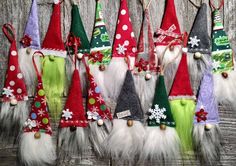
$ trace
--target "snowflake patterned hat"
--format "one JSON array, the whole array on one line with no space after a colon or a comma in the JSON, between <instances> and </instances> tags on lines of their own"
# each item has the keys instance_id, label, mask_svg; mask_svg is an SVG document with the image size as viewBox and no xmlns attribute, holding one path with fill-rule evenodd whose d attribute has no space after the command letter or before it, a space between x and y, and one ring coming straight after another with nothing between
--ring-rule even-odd
<instances>
[{"instance_id":1,"label":"snowflake patterned hat","mask_svg":"<svg viewBox=\"0 0 236 166\"><path fill-rule=\"evenodd\" d=\"M62 112L62 114L60 122L60 128L71 127L87 127L88 123L86 117L85 111L83 106L83 102L80 80L79 71L76 69L75 69L73 74L70 88L68 97L66 103Z\"/></svg>"},{"instance_id":2,"label":"snowflake patterned hat","mask_svg":"<svg viewBox=\"0 0 236 166\"><path fill-rule=\"evenodd\" d=\"M132 57L136 57L137 53L136 43L136 39L135 39L131 21L127 4L127 1L125 0L121 0L120 3L119 15L118 18L116 30L114 43L113 46L113 51L112 56L115 57L128 57L128 56Z\"/></svg>"},{"instance_id":3,"label":"snowflake patterned hat","mask_svg":"<svg viewBox=\"0 0 236 166\"><path fill-rule=\"evenodd\" d=\"M21 46L26 47L34 48L35 49L39 49L41 48L40 39L39 24L38 15L37 0L32 0L32 4L30 12L26 26L24 33L24 36L21 41Z\"/></svg>"},{"instance_id":4,"label":"snowflake patterned hat","mask_svg":"<svg viewBox=\"0 0 236 166\"><path fill-rule=\"evenodd\" d=\"M4 24L2 30L3 28L3 31L6 36L11 44L9 51L8 68L6 73L6 77L2 95L3 95L3 101L10 101L13 105L17 104L17 101L29 100L28 99L26 87L24 80L23 75L21 72L18 61L18 56L16 42L15 37L15 33L13 28L12 25L8 24Z\"/></svg>"},{"instance_id":5,"label":"snowflake patterned hat","mask_svg":"<svg viewBox=\"0 0 236 166\"><path fill-rule=\"evenodd\" d=\"M164 76L160 74L158 82L156 86L155 94L152 106L152 108L148 110L150 114L148 120L148 126L156 126L165 125L171 127L175 127L175 123L172 115L170 106L164 80Z\"/></svg>"},{"instance_id":6,"label":"snowflake patterned hat","mask_svg":"<svg viewBox=\"0 0 236 166\"><path fill-rule=\"evenodd\" d=\"M62 38L61 31L61 24L60 13L61 15L60 3L58 0L54 0L54 4L53 11L49 25L46 35L42 44L42 50L45 55L55 55L61 57L66 57L66 53L64 45Z\"/></svg>"},{"instance_id":7,"label":"snowflake patterned hat","mask_svg":"<svg viewBox=\"0 0 236 166\"><path fill-rule=\"evenodd\" d=\"M203 3L198 11L197 15L195 19L194 23L189 36L188 47L188 52L195 53L197 52L205 54L205 53L208 54L210 53L210 49L211 45L209 36L208 31L207 11L207 5L204 3Z\"/></svg>"},{"instance_id":8,"label":"snowflake patterned hat","mask_svg":"<svg viewBox=\"0 0 236 166\"><path fill-rule=\"evenodd\" d=\"M95 25L94 26L93 35L91 41L91 55L89 59L89 63L94 64L109 64L111 57L112 49L109 36L107 32L107 31L103 17L102 10L102 6L100 0L97 0L96 9Z\"/></svg>"},{"instance_id":9,"label":"snowflake patterned hat","mask_svg":"<svg viewBox=\"0 0 236 166\"><path fill-rule=\"evenodd\" d=\"M179 38L181 33L181 31L179 25L178 19L176 15L175 3L174 0L166 0L166 4L165 11L164 15L162 19L161 28L157 30L156 35L157 35L157 39L155 43L156 47L158 45L167 45L175 38Z\"/></svg>"},{"instance_id":10,"label":"snowflake patterned hat","mask_svg":"<svg viewBox=\"0 0 236 166\"><path fill-rule=\"evenodd\" d=\"M124 82L124 83L117 101L116 110L115 108L114 118L122 119L131 120L143 121L144 117L144 115L139 98L136 92L133 78L132 74L130 70L127 70L126 76Z\"/></svg>"}]
</instances>

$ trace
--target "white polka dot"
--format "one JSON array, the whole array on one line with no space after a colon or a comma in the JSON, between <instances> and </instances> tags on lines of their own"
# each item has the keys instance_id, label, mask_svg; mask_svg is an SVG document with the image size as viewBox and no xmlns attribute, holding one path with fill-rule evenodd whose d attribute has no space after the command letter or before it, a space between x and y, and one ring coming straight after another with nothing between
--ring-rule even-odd
<instances>
[{"instance_id":1,"label":"white polka dot","mask_svg":"<svg viewBox=\"0 0 236 166\"><path fill-rule=\"evenodd\" d=\"M10 68L11 71L14 71L15 70L15 66L11 65Z\"/></svg>"},{"instance_id":2,"label":"white polka dot","mask_svg":"<svg viewBox=\"0 0 236 166\"><path fill-rule=\"evenodd\" d=\"M22 79L23 77L24 76L20 73L18 73L17 76L18 79Z\"/></svg>"},{"instance_id":3,"label":"white polka dot","mask_svg":"<svg viewBox=\"0 0 236 166\"><path fill-rule=\"evenodd\" d=\"M132 52L135 53L136 53L137 49L134 47L133 49L132 47Z\"/></svg>"},{"instance_id":4,"label":"white polka dot","mask_svg":"<svg viewBox=\"0 0 236 166\"><path fill-rule=\"evenodd\" d=\"M131 19L129 18L130 23L131 21Z\"/></svg>"},{"instance_id":5,"label":"white polka dot","mask_svg":"<svg viewBox=\"0 0 236 166\"><path fill-rule=\"evenodd\" d=\"M22 93L22 89L18 88L17 91L18 94Z\"/></svg>"},{"instance_id":6,"label":"white polka dot","mask_svg":"<svg viewBox=\"0 0 236 166\"><path fill-rule=\"evenodd\" d=\"M18 55L17 54L17 52L15 51L11 51L11 55L14 56Z\"/></svg>"},{"instance_id":7,"label":"white polka dot","mask_svg":"<svg viewBox=\"0 0 236 166\"><path fill-rule=\"evenodd\" d=\"M127 39L124 43L124 45L128 46L129 45L129 41Z\"/></svg>"},{"instance_id":8,"label":"white polka dot","mask_svg":"<svg viewBox=\"0 0 236 166\"><path fill-rule=\"evenodd\" d=\"M123 25L122 28L123 30L127 30L128 28L128 26L127 25Z\"/></svg>"},{"instance_id":9,"label":"white polka dot","mask_svg":"<svg viewBox=\"0 0 236 166\"><path fill-rule=\"evenodd\" d=\"M116 36L116 39L120 39L121 37L120 33L119 35L118 33Z\"/></svg>"},{"instance_id":10,"label":"white polka dot","mask_svg":"<svg viewBox=\"0 0 236 166\"><path fill-rule=\"evenodd\" d=\"M10 86L14 86L15 84L15 82L13 81L11 81L9 82Z\"/></svg>"},{"instance_id":11,"label":"white polka dot","mask_svg":"<svg viewBox=\"0 0 236 166\"><path fill-rule=\"evenodd\" d=\"M126 14L126 10L124 9L122 10L121 11L121 15L125 15Z\"/></svg>"},{"instance_id":12,"label":"white polka dot","mask_svg":"<svg viewBox=\"0 0 236 166\"><path fill-rule=\"evenodd\" d=\"M131 37L134 37L134 32L131 32Z\"/></svg>"}]
</instances>

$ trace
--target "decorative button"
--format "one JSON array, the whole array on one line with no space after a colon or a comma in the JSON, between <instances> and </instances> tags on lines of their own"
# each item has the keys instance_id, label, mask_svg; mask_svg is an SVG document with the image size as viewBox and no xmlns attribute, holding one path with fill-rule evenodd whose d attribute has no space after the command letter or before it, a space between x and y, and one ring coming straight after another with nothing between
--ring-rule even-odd
<instances>
[{"instance_id":1,"label":"decorative button","mask_svg":"<svg viewBox=\"0 0 236 166\"><path fill-rule=\"evenodd\" d=\"M41 135L40 132L36 132L34 135L35 140L36 139L40 139Z\"/></svg>"},{"instance_id":2,"label":"decorative button","mask_svg":"<svg viewBox=\"0 0 236 166\"><path fill-rule=\"evenodd\" d=\"M161 124L160 127L161 130L166 130L166 125L165 124Z\"/></svg>"},{"instance_id":3,"label":"decorative button","mask_svg":"<svg viewBox=\"0 0 236 166\"><path fill-rule=\"evenodd\" d=\"M54 61L55 59L54 55L50 55L49 58L50 61Z\"/></svg>"},{"instance_id":4,"label":"decorative button","mask_svg":"<svg viewBox=\"0 0 236 166\"><path fill-rule=\"evenodd\" d=\"M101 71L104 71L106 69L104 64L103 64L99 66L99 70Z\"/></svg>"},{"instance_id":5,"label":"decorative button","mask_svg":"<svg viewBox=\"0 0 236 166\"><path fill-rule=\"evenodd\" d=\"M101 119L100 118L97 122L98 126L102 126L104 123L105 122Z\"/></svg>"},{"instance_id":6,"label":"decorative button","mask_svg":"<svg viewBox=\"0 0 236 166\"><path fill-rule=\"evenodd\" d=\"M29 46L26 50L26 53L29 55L31 52L32 50Z\"/></svg>"},{"instance_id":7,"label":"decorative button","mask_svg":"<svg viewBox=\"0 0 236 166\"><path fill-rule=\"evenodd\" d=\"M224 72L222 73L222 77L226 79L227 77L228 79L228 73Z\"/></svg>"},{"instance_id":8,"label":"decorative button","mask_svg":"<svg viewBox=\"0 0 236 166\"><path fill-rule=\"evenodd\" d=\"M197 59L195 60L202 58L202 54L200 52L196 52L194 55L194 59Z\"/></svg>"},{"instance_id":9,"label":"decorative button","mask_svg":"<svg viewBox=\"0 0 236 166\"><path fill-rule=\"evenodd\" d=\"M206 124L205 126L205 130L208 131L212 128L212 125L210 124Z\"/></svg>"},{"instance_id":10,"label":"decorative button","mask_svg":"<svg viewBox=\"0 0 236 166\"><path fill-rule=\"evenodd\" d=\"M185 99L183 99L180 101L182 106L186 105L187 103Z\"/></svg>"},{"instance_id":11,"label":"decorative button","mask_svg":"<svg viewBox=\"0 0 236 166\"><path fill-rule=\"evenodd\" d=\"M149 73L148 72L145 76L145 80L147 81L151 79L152 75Z\"/></svg>"},{"instance_id":12,"label":"decorative button","mask_svg":"<svg viewBox=\"0 0 236 166\"><path fill-rule=\"evenodd\" d=\"M13 106L17 105L18 101L15 99L11 99L10 104Z\"/></svg>"},{"instance_id":13,"label":"decorative button","mask_svg":"<svg viewBox=\"0 0 236 166\"><path fill-rule=\"evenodd\" d=\"M77 56L77 57L80 61L81 59L82 61L83 55L82 53L78 53Z\"/></svg>"},{"instance_id":14,"label":"decorative button","mask_svg":"<svg viewBox=\"0 0 236 166\"><path fill-rule=\"evenodd\" d=\"M133 125L133 120L128 120L127 123L128 127L132 127Z\"/></svg>"}]
</instances>

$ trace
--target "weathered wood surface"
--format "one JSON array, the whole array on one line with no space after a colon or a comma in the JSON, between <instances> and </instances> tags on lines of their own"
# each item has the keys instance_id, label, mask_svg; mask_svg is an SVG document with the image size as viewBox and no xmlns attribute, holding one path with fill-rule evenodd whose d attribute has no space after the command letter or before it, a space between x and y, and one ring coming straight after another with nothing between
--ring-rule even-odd
<instances>
[{"instance_id":1,"label":"weathered wood surface","mask_svg":"<svg viewBox=\"0 0 236 166\"><path fill-rule=\"evenodd\" d=\"M12 23L15 27L18 41L22 37L24 28L28 15L31 3L31 0L0 0L0 26L8 22ZM221 121L220 126L222 130L224 146L224 153L222 156L222 165L236 165L236 116L229 106L220 107L220 113ZM225 29L228 34L233 47L236 48L236 0L225 0L223 13ZM182 31L186 31L189 32L197 10L188 0L175 0L176 3L177 13ZM91 150L82 156L73 156L67 161L62 162L59 164L64 166L74 165L124 165L126 164L108 159L98 159ZM104 16L107 23L107 28L110 36L114 36L116 22L119 5L119 0L102 0ZM79 2L80 11L88 36L91 37L94 20L95 8L95 0L75 0ZM40 26L41 38L43 39L46 32L52 9L52 5L50 3L54 0L38 0L38 5L40 16ZM138 37L141 25L142 15L142 8L139 0L128 0L131 17L136 37ZM3 85L4 76L7 65L7 59L9 43L0 30L0 89ZM0 166L18 165L16 160L17 158L17 147L5 147L0 143ZM151 19L154 31L160 25L163 13L165 0L153 0L150 7L151 13ZM71 15L70 17L71 4L70 0L64 0L62 7L62 27L64 40L68 33L70 26ZM193 159L184 161L184 165L199 165L199 163ZM199 5L201 1L197 0L192 0L195 4ZM210 16L211 13L209 8L209 24L211 20ZM155 163L146 163L146 165L155 165ZM57 128L57 124L53 124L53 128ZM208 3L208 0L202 0L207 3ZM176 161L176 165L178 165L179 161ZM209 33L211 28L209 25Z\"/></svg>"}]
</instances>

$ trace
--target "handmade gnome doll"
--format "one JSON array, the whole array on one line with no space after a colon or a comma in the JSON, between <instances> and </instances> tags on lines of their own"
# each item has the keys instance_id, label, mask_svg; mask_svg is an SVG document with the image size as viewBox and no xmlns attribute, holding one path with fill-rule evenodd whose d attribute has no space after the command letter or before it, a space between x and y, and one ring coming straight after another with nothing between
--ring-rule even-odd
<instances>
[{"instance_id":1,"label":"handmade gnome doll","mask_svg":"<svg viewBox=\"0 0 236 166\"><path fill-rule=\"evenodd\" d=\"M217 101L221 104L226 104L231 106L234 110L236 110L236 106L235 101L234 99L236 95L236 91L232 90L236 88L236 73L234 69L234 62L233 51L230 45L228 37L225 32L224 29L221 19L220 13L220 9L223 5L223 1L218 9L215 8L213 4L211 4L214 10L213 13L213 20L212 41L212 51L211 55L213 67L213 73L215 93Z\"/></svg>"},{"instance_id":2,"label":"handmade gnome doll","mask_svg":"<svg viewBox=\"0 0 236 166\"><path fill-rule=\"evenodd\" d=\"M133 77L131 71L127 70L125 78L117 103L115 110L113 122L113 128L108 138L104 141L105 149L113 158L118 159L127 160L132 162L136 156L140 154L142 150L145 132L142 122L144 119L144 115L139 98L136 92Z\"/></svg>"},{"instance_id":3,"label":"handmade gnome doll","mask_svg":"<svg viewBox=\"0 0 236 166\"><path fill-rule=\"evenodd\" d=\"M8 61L8 65L6 73L5 81L4 86L2 93L2 102L0 116L0 122L1 136L4 140L8 140L9 136L17 136L23 125L25 120L27 119L28 112L28 108L27 101L28 99L26 87L24 80L18 61L18 56L16 43L15 36L15 32L11 24L4 24L2 29L4 34L5 34L9 41L11 45L10 45Z\"/></svg>"},{"instance_id":4,"label":"handmade gnome doll","mask_svg":"<svg viewBox=\"0 0 236 166\"><path fill-rule=\"evenodd\" d=\"M120 0L120 7L118 15L118 19L116 29L114 41L113 46L112 59L110 64L104 72L104 77L106 81L104 81L104 85L107 89L107 93L105 93L105 95L107 94L109 98L116 101L123 83L127 69L127 63L126 65L127 58L125 57L129 57L130 64L131 68L133 68L136 55L137 55L136 40L134 36L134 34L127 4L127 0Z\"/></svg>"},{"instance_id":5,"label":"handmade gnome doll","mask_svg":"<svg viewBox=\"0 0 236 166\"><path fill-rule=\"evenodd\" d=\"M111 119L112 121L112 115L102 96L101 91L99 87L96 83L95 79L91 73L89 67L87 67L87 72L89 83L88 89L87 106L87 117L89 121L90 131L89 137L94 148L94 149L97 153L97 154L101 156L104 155L103 143L105 139L106 139L112 128L112 124Z\"/></svg>"},{"instance_id":6,"label":"handmade gnome doll","mask_svg":"<svg viewBox=\"0 0 236 166\"><path fill-rule=\"evenodd\" d=\"M52 139L52 129L51 129L49 116L46 103L46 99L45 92L43 87L41 75L38 70L34 60L34 56L38 54L43 55L41 52L35 52L33 56L33 62L37 76L38 80L38 84L36 90L36 94L33 100L31 108L31 111L28 118L25 122L25 123L22 135L20 136L19 149L20 156L20 160L23 164L28 166L37 165L42 165L53 164L56 158L56 154Z\"/></svg>"},{"instance_id":7,"label":"handmade gnome doll","mask_svg":"<svg viewBox=\"0 0 236 166\"><path fill-rule=\"evenodd\" d=\"M206 69L206 65L203 63L209 59L211 50L211 45L210 38L208 34L208 29L207 10L207 6L204 2L199 9L197 14L189 36L188 43L187 48L188 46L188 62L190 70L190 76L193 89L193 90L196 95L203 74Z\"/></svg>"},{"instance_id":8,"label":"handmade gnome doll","mask_svg":"<svg viewBox=\"0 0 236 166\"><path fill-rule=\"evenodd\" d=\"M144 7L143 20L139 38L138 49L138 56L135 63L135 67L133 71L134 73L134 77L136 85L137 92L140 97L141 102L144 109L144 110L148 110L153 100L153 93L155 89L157 70L157 63L155 57L155 50L154 52L155 47L154 43L153 36L152 28L150 20L149 11L148 9L150 5L151 1L151 0L146 5L144 1L143 2L143 9Z\"/></svg>"},{"instance_id":9,"label":"handmade gnome doll","mask_svg":"<svg viewBox=\"0 0 236 166\"><path fill-rule=\"evenodd\" d=\"M102 71L106 70L106 66L110 64L111 59L112 49L109 36L107 32L102 12L102 6L100 0L95 0L97 1L96 8L95 24L94 26L93 35L91 41L91 50L90 54L88 58L88 62L90 67L90 70L100 88L101 88L102 92L106 92L106 87L104 87L104 81L107 81L104 77L104 72Z\"/></svg>"},{"instance_id":10,"label":"handmade gnome doll","mask_svg":"<svg viewBox=\"0 0 236 166\"><path fill-rule=\"evenodd\" d=\"M59 118L62 108L62 103L61 99L63 95L63 93L65 89L65 61L66 53L63 41L62 40L61 31L60 8L60 2L57 1L59 0L54 0L54 4L53 11L47 32L44 40L42 46L42 52L43 52L45 56L42 60L42 65L43 75L42 77L46 95L47 99L47 103L49 107L49 111L51 115L54 120Z\"/></svg>"},{"instance_id":11,"label":"handmade gnome doll","mask_svg":"<svg viewBox=\"0 0 236 166\"><path fill-rule=\"evenodd\" d=\"M221 145L221 137L219 125L219 121L218 106L214 93L214 86L211 65L205 72L202 80L199 93L198 98L194 120L193 138L194 142L194 147L197 153L196 153L198 157L199 157L202 164L209 165L216 165L216 162L220 160L220 154L222 146Z\"/></svg>"},{"instance_id":12,"label":"handmade gnome doll","mask_svg":"<svg viewBox=\"0 0 236 166\"><path fill-rule=\"evenodd\" d=\"M191 135L193 124L193 120L195 108L195 97L193 93L190 81L190 78L188 70L187 59L187 53L183 51L182 56L182 57L173 82L169 95L169 97L171 109L174 119L176 123L176 129L180 138L182 146L182 152L187 154L187 152L191 152L193 150L192 143L192 139ZM186 46L187 41L187 37L185 35L184 40L184 45Z\"/></svg>"},{"instance_id":13,"label":"handmade gnome doll","mask_svg":"<svg viewBox=\"0 0 236 166\"><path fill-rule=\"evenodd\" d=\"M82 89L81 91L80 77L79 72L76 66L76 60L75 63L74 61L75 65L74 73L73 73L69 92L68 97L66 103L62 112L61 118L59 126L60 130L59 131L58 145L60 149L60 154L58 155L62 158L66 157L68 155L81 153L88 148L88 132L87 130L88 122L86 118L86 114L83 106Z\"/></svg>"},{"instance_id":14,"label":"handmade gnome doll","mask_svg":"<svg viewBox=\"0 0 236 166\"><path fill-rule=\"evenodd\" d=\"M34 70L31 69L33 69L32 56L35 51L40 49L41 47L40 41L39 26L38 17L37 0L32 0L32 4L30 12L27 23L25 29L24 35L21 40L21 46L19 50L19 62L22 73L25 79L25 82L27 86L28 95L33 96L34 94L35 89L36 85L36 74ZM40 63L38 58L36 61L38 65Z\"/></svg>"}]
</instances>

